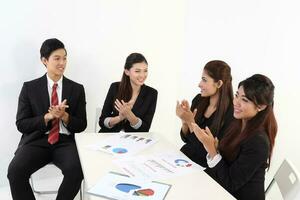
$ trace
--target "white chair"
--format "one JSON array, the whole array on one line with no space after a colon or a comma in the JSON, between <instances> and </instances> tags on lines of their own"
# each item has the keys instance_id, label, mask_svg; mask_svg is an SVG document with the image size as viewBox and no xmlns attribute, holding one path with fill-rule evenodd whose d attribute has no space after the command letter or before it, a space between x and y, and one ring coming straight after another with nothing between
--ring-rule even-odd
<instances>
[{"instance_id":1,"label":"white chair","mask_svg":"<svg viewBox=\"0 0 300 200\"><path fill-rule=\"evenodd\" d=\"M96 107L95 119L94 132L97 133L100 129L100 127L98 123L99 123L99 119L101 115L102 110L101 107Z\"/></svg>"},{"instance_id":2,"label":"white chair","mask_svg":"<svg viewBox=\"0 0 300 200\"><path fill-rule=\"evenodd\" d=\"M299 178L299 174L295 167L286 159L285 159L275 174L272 180L268 186L265 192L266 196L274 184L276 182L282 196L284 200L295 200L298 192L299 194L300 187Z\"/></svg>"},{"instance_id":3,"label":"white chair","mask_svg":"<svg viewBox=\"0 0 300 200\"><path fill-rule=\"evenodd\" d=\"M55 191L54 189L46 190L37 189L35 186L34 181L34 177L33 179L34 174L32 174L30 178L30 182L33 192L39 195L56 194L58 193L58 187ZM53 166L54 167L58 169L55 171L59 171L59 170L53 163L49 163L44 167L38 170L39 171L49 170L49 168ZM84 193L83 195L84 187L84 179L83 181L80 188L80 200L83 200L84 198ZM62 175L61 172L56 172L57 174L57 176L61 176L60 179L60 183L62 179ZM45 173L44 171L43 173Z\"/></svg>"},{"instance_id":4,"label":"white chair","mask_svg":"<svg viewBox=\"0 0 300 200\"><path fill-rule=\"evenodd\" d=\"M53 190L53 186L51 189L47 190L38 189L35 187L34 180L34 176L38 173L44 173L45 175L47 169L48 170L52 171L51 173L52 175L53 171L52 169L54 169L55 165L52 163L50 163L48 164L42 168L38 170L38 171L31 175L30 180L30 182L33 192L40 195L45 194L56 194L58 192L58 188L54 189ZM56 177L61 176L61 173L56 169L56 172L55 170ZM59 178L62 179L61 177Z\"/></svg>"}]
</instances>

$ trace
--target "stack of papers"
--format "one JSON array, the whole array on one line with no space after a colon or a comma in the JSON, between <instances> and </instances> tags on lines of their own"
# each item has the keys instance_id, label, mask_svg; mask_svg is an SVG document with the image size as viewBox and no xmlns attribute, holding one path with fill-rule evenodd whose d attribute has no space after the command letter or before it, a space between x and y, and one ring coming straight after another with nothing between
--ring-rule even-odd
<instances>
[{"instance_id":1,"label":"stack of papers","mask_svg":"<svg viewBox=\"0 0 300 200\"><path fill-rule=\"evenodd\" d=\"M114 160L114 161L123 171L123 172L131 177L134 177L155 180L160 180L174 177L206 169L195 163L183 154L174 152L167 152L162 154L150 155L144 155Z\"/></svg>"},{"instance_id":2,"label":"stack of papers","mask_svg":"<svg viewBox=\"0 0 300 200\"><path fill-rule=\"evenodd\" d=\"M147 181L134 178L130 178L127 176L113 172L109 172L97 182L97 184L88 190L88 193L91 194L109 199L124 200L139 200L143 199L152 200L163 200L168 192L171 186L167 184L152 181Z\"/></svg>"},{"instance_id":3,"label":"stack of papers","mask_svg":"<svg viewBox=\"0 0 300 200\"><path fill-rule=\"evenodd\" d=\"M109 137L106 139L98 143L86 146L90 149L94 150L98 150L115 155L116 156L129 155L133 155L154 144L157 140L151 137L144 137L136 135L125 133L121 133Z\"/></svg>"}]
</instances>

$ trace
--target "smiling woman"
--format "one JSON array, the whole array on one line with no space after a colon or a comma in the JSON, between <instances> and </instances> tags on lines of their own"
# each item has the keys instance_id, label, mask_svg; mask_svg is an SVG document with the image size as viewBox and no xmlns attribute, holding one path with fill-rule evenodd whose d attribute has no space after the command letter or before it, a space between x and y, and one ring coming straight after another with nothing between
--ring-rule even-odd
<instances>
[{"instance_id":1,"label":"smiling woman","mask_svg":"<svg viewBox=\"0 0 300 200\"><path fill-rule=\"evenodd\" d=\"M216 145L214 138L209 128L201 129L197 124L193 123L193 129L198 139L204 146L207 152L207 162L209 167L205 171L234 196L240 200L264 200L265 196L264 189L265 169L270 166L271 157L277 131L277 125L273 110L274 86L270 79L264 75L256 74L239 83L237 92L233 101L234 107L234 116L236 119L226 131L225 136L220 142L219 148Z\"/></svg>"},{"instance_id":2,"label":"smiling woman","mask_svg":"<svg viewBox=\"0 0 300 200\"><path fill-rule=\"evenodd\" d=\"M231 69L228 64L220 60L214 60L207 63L204 68L202 73L201 80L198 86L201 90L201 93L196 95L192 102L191 108L186 100L177 103L176 112L177 116L182 120L182 126L180 134L182 139L185 143L181 149L182 152L195 162L207 168L206 155L207 153L202 144L196 137L192 130L191 123L197 123L202 128L208 127L213 130L214 136L218 138L219 140L223 138L225 129L228 127L233 118L232 114L233 110L232 102L233 96L232 86Z\"/></svg>"},{"instance_id":3,"label":"smiling woman","mask_svg":"<svg viewBox=\"0 0 300 200\"><path fill-rule=\"evenodd\" d=\"M142 54L138 53L132 53L127 57L121 82L112 83L105 100L101 115L99 119L99 124L101 128L99 132L118 132L122 130L126 132L148 132L150 128L155 111L157 99L157 92L155 89L145 85L144 83L148 75L148 62Z\"/></svg>"}]
</instances>

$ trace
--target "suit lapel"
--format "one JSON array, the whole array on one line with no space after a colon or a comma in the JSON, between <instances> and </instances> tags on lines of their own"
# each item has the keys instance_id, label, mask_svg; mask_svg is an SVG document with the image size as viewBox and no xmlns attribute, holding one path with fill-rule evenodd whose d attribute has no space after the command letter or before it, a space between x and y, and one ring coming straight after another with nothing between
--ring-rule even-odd
<instances>
[{"instance_id":1,"label":"suit lapel","mask_svg":"<svg viewBox=\"0 0 300 200\"><path fill-rule=\"evenodd\" d=\"M67 104L69 104L68 102L70 101L71 95L71 91L72 87L71 89L72 86L69 81L68 79L63 76L62 89L62 102L65 98L67 100Z\"/></svg>"},{"instance_id":2,"label":"suit lapel","mask_svg":"<svg viewBox=\"0 0 300 200\"><path fill-rule=\"evenodd\" d=\"M145 94L145 85L142 85L141 88L141 90L133 106L132 110L135 112L143 102L143 99L145 98L143 98Z\"/></svg>"},{"instance_id":3,"label":"suit lapel","mask_svg":"<svg viewBox=\"0 0 300 200\"><path fill-rule=\"evenodd\" d=\"M48 84L46 74L45 75L41 77L41 87L37 87L40 88L39 94L41 95L41 99L43 106L43 110L49 111L48 110L50 106L50 103L48 89Z\"/></svg>"}]
</instances>

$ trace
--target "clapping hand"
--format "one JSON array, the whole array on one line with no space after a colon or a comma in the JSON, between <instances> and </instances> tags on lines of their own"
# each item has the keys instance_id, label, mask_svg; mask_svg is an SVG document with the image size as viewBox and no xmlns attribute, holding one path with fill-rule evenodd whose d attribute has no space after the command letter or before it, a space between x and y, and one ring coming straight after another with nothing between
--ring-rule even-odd
<instances>
[{"instance_id":1,"label":"clapping hand","mask_svg":"<svg viewBox=\"0 0 300 200\"><path fill-rule=\"evenodd\" d=\"M178 100L177 102L176 109L176 115L181 119L183 123L189 124L196 121L194 119L197 112L197 109L194 109L193 113L190 109L190 107L188 101L184 100L183 100L180 104Z\"/></svg>"},{"instance_id":2,"label":"clapping hand","mask_svg":"<svg viewBox=\"0 0 300 200\"><path fill-rule=\"evenodd\" d=\"M133 103L129 102L127 103L122 100L120 102L117 98L114 106L117 111L119 112L119 116L121 120L127 119L129 114L133 111L131 111L133 105L131 104Z\"/></svg>"},{"instance_id":3,"label":"clapping hand","mask_svg":"<svg viewBox=\"0 0 300 200\"><path fill-rule=\"evenodd\" d=\"M64 116L65 112L65 108L66 108L70 107L67 105L67 101L66 99L62 102L61 103L61 104L53 106L53 105L49 107L48 111L53 117L54 118L60 119Z\"/></svg>"},{"instance_id":4,"label":"clapping hand","mask_svg":"<svg viewBox=\"0 0 300 200\"><path fill-rule=\"evenodd\" d=\"M193 131L195 134L197 138L203 145L207 152L209 153L210 157L214 157L217 153L218 139L214 137L209 128L207 126L205 129L201 129L197 124L193 123L192 122L192 127Z\"/></svg>"}]
</instances>

